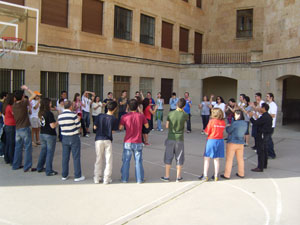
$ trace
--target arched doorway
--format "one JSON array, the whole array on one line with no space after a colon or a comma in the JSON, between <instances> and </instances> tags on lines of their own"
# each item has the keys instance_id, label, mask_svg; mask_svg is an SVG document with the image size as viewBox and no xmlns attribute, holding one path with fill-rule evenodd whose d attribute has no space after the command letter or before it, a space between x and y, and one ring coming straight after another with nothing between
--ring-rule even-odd
<instances>
[{"instance_id":1,"label":"arched doorway","mask_svg":"<svg viewBox=\"0 0 300 225\"><path fill-rule=\"evenodd\" d=\"M222 96L226 102L231 98L235 98L236 100L237 94L237 80L231 78L223 77L211 77L203 79L203 96L205 95L209 97L212 93L216 96Z\"/></svg>"},{"instance_id":2,"label":"arched doorway","mask_svg":"<svg viewBox=\"0 0 300 225\"><path fill-rule=\"evenodd\" d=\"M286 125L300 123L300 93L299 89L300 85L300 77L294 76L289 76L284 79L283 80L282 103L283 123L281 124Z\"/></svg>"}]
</instances>

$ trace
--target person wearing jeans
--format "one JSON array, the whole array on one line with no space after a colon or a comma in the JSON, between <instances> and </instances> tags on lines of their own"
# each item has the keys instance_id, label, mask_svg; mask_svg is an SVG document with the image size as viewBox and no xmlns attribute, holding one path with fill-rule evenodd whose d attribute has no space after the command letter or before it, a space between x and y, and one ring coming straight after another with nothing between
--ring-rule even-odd
<instances>
[{"instance_id":1,"label":"person wearing jeans","mask_svg":"<svg viewBox=\"0 0 300 225\"><path fill-rule=\"evenodd\" d=\"M95 92L85 91L82 96L82 117L86 131L89 135L90 116L90 112L91 104L94 100L95 96ZM89 94L93 96L92 97L90 100L89 95Z\"/></svg>"},{"instance_id":2,"label":"person wearing jeans","mask_svg":"<svg viewBox=\"0 0 300 225\"><path fill-rule=\"evenodd\" d=\"M81 167L81 158L80 160L81 144L79 134L79 130L81 126L80 119L73 111L72 101L67 100L64 104L65 109L63 113L58 116L58 122L61 127L62 131L62 149L63 147L62 154L62 180L67 180L69 173L69 164L70 154L72 151L74 170L74 181L76 182L85 180L85 176L82 176Z\"/></svg>"},{"instance_id":3,"label":"person wearing jeans","mask_svg":"<svg viewBox=\"0 0 300 225\"><path fill-rule=\"evenodd\" d=\"M16 124L13 113L12 107L14 103L14 95L10 93L8 93L6 98L4 102L3 109L3 113L5 117L3 130L5 138L4 150L4 159L7 164L9 163L12 165L14 158L15 146L16 128Z\"/></svg>"},{"instance_id":4,"label":"person wearing jeans","mask_svg":"<svg viewBox=\"0 0 300 225\"><path fill-rule=\"evenodd\" d=\"M24 172L32 171L36 171L36 168L32 168L32 141L30 125L29 117L28 112L28 106L30 105L30 101L37 95L30 90L27 86L23 85L21 90L15 92L15 96L16 102L14 103L12 108L14 117L16 122L16 142L14 158L12 169L16 170L22 168L22 158L23 146L25 150L24 165ZM24 97L24 90L27 90L31 95L27 101Z\"/></svg>"},{"instance_id":5,"label":"person wearing jeans","mask_svg":"<svg viewBox=\"0 0 300 225\"><path fill-rule=\"evenodd\" d=\"M159 131L163 131L162 126L163 115L163 111L164 99L161 98L161 92L158 92L157 97L157 107L156 114L157 126L157 130Z\"/></svg>"},{"instance_id":6,"label":"person wearing jeans","mask_svg":"<svg viewBox=\"0 0 300 225\"><path fill-rule=\"evenodd\" d=\"M33 171L37 170L35 168L31 168L32 166L32 146L31 131L30 127L24 127L26 128L21 128L16 130L16 139L15 148L14 159L12 167L15 170L21 168L22 161L22 157L23 146L25 150L24 165L24 172L26 172L30 170L30 169Z\"/></svg>"},{"instance_id":7,"label":"person wearing jeans","mask_svg":"<svg viewBox=\"0 0 300 225\"><path fill-rule=\"evenodd\" d=\"M148 130L149 125L147 120L145 116L137 111L138 103L136 99L131 99L129 102L129 108L130 112L122 116L119 127L121 131L125 126L126 130L126 134L124 138L123 156L122 157L123 164L121 170L121 180L123 183L127 183L129 179L129 172L130 162L132 154L134 154L135 162L135 168L136 182L140 184L140 183L144 182L144 172L142 158L142 151L143 147L142 142L142 130L143 124Z\"/></svg>"},{"instance_id":8,"label":"person wearing jeans","mask_svg":"<svg viewBox=\"0 0 300 225\"><path fill-rule=\"evenodd\" d=\"M203 101L198 106L201 111L201 115L202 119L203 128L201 132L201 134L204 134L204 130L205 130L207 125L209 121L210 113L210 107L211 103L208 98L207 96L203 96Z\"/></svg>"},{"instance_id":9,"label":"person wearing jeans","mask_svg":"<svg viewBox=\"0 0 300 225\"><path fill-rule=\"evenodd\" d=\"M57 121L56 123L53 113L50 110L52 106L51 100L47 98L43 98L41 101L40 108L38 115L39 121L40 119L41 131L40 137L41 141L41 150L37 166L37 171L39 172L43 172L44 168L44 164L46 163L46 175L49 176L53 176L57 174L57 172L52 169L52 165L56 144L56 131L55 129L57 125Z\"/></svg>"},{"instance_id":10,"label":"person wearing jeans","mask_svg":"<svg viewBox=\"0 0 300 225\"><path fill-rule=\"evenodd\" d=\"M192 102L190 97L189 96L189 92L185 92L184 95L185 101L186 99L186 104L184 108L184 111L188 114L187 127L187 133L190 133L192 131L191 126L191 114L190 110L192 106Z\"/></svg>"},{"instance_id":11,"label":"person wearing jeans","mask_svg":"<svg viewBox=\"0 0 300 225\"><path fill-rule=\"evenodd\" d=\"M273 133L276 126L277 109L278 109L277 105L274 101L274 97L273 93L268 93L266 96L266 101L269 106L269 111L267 112L271 115L272 119L272 129L268 143L268 157L272 159L274 159L276 158L276 154L274 150L274 144L272 138Z\"/></svg>"},{"instance_id":12,"label":"person wearing jeans","mask_svg":"<svg viewBox=\"0 0 300 225\"><path fill-rule=\"evenodd\" d=\"M122 158L123 164L121 170L122 174L121 178L122 182L128 182L129 177L129 173L130 163L132 155L134 155L135 161L135 174L137 183L142 183L144 180L144 171L143 166L142 151L143 147L142 143L124 143L123 148L123 154Z\"/></svg>"}]
</instances>

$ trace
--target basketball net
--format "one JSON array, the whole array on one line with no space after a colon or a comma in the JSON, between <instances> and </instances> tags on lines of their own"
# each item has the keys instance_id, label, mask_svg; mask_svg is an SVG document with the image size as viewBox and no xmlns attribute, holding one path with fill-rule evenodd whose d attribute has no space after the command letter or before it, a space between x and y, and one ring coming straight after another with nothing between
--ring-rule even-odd
<instances>
[{"instance_id":1,"label":"basketball net","mask_svg":"<svg viewBox=\"0 0 300 225\"><path fill-rule=\"evenodd\" d=\"M20 38L12 37L3 37L1 38L0 39L0 57L4 56L7 53L9 53L14 50L18 51L22 48L23 42L24 41Z\"/></svg>"}]
</instances>

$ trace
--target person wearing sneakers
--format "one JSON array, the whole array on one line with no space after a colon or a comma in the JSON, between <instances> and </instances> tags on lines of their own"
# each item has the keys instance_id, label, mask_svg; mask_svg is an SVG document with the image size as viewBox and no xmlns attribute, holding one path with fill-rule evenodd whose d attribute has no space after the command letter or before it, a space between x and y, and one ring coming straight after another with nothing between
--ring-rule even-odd
<instances>
[{"instance_id":1,"label":"person wearing sneakers","mask_svg":"<svg viewBox=\"0 0 300 225\"><path fill-rule=\"evenodd\" d=\"M73 112L73 107L71 101L68 100L64 102L64 112L58 116L58 123L61 127L62 141L62 180L67 180L69 173L69 165L70 153L72 152L74 168L74 181L76 182L85 180L85 176L82 176L80 155L81 149L81 144L79 134L79 130L81 126L80 117Z\"/></svg>"},{"instance_id":2,"label":"person wearing sneakers","mask_svg":"<svg viewBox=\"0 0 300 225\"><path fill-rule=\"evenodd\" d=\"M52 103L50 99L48 98L43 98L41 101L40 110L38 114L39 120L40 120L41 130L41 149L37 166L37 171L40 172L44 172L45 170L46 176L53 176L58 174L57 172L52 169L52 164L55 151L56 143L56 131L55 129L57 125L57 123L52 112L50 111L52 107ZM46 164L46 168L44 168L45 163Z\"/></svg>"},{"instance_id":3,"label":"person wearing sneakers","mask_svg":"<svg viewBox=\"0 0 300 225\"><path fill-rule=\"evenodd\" d=\"M205 130L205 132L208 136L204 154L204 167L202 176L199 177L199 179L204 181L208 181L208 175L209 163L211 158L214 159L214 163L215 171L214 176L211 177L212 180L217 181L218 181L218 176L220 163L219 160L220 158L224 158L224 145L223 132L225 128L226 125L224 119L224 113L222 109L218 108L213 108L211 111L211 118Z\"/></svg>"},{"instance_id":4,"label":"person wearing sneakers","mask_svg":"<svg viewBox=\"0 0 300 225\"><path fill-rule=\"evenodd\" d=\"M36 96L33 100L30 101L31 107L30 122L32 129L32 145L35 147L37 147L37 145L40 145L40 124L38 116L38 114L40 107L40 99L41 93L37 92L39 91L35 91L33 92L37 95ZM35 136L35 140L34 142L34 138Z\"/></svg>"},{"instance_id":5,"label":"person wearing sneakers","mask_svg":"<svg viewBox=\"0 0 300 225\"><path fill-rule=\"evenodd\" d=\"M122 116L120 122L119 129L122 130L125 126L126 130L126 134L124 138L123 156L122 157L123 164L121 170L121 180L123 183L127 183L129 178L129 174L130 162L132 154L134 154L135 163L136 181L139 184L144 182L144 174L143 163L142 152L143 148L142 139L142 130L143 124L148 130L149 124L145 116L137 111L138 107L138 103L136 99L131 99L129 102L129 110L130 112Z\"/></svg>"},{"instance_id":6,"label":"person wearing sneakers","mask_svg":"<svg viewBox=\"0 0 300 225\"><path fill-rule=\"evenodd\" d=\"M16 124L16 136L15 149L14 158L12 166L12 169L15 170L22 168L22 160L23 148L25 149L24 166L24 172L32 171L36 171L36 168L32 168L32 141L28 111L28 106L30 105L30 101L35 98L36 94L27 87L24 84L21 88L22 90L15 91L15 98L16 100L13 105L12 109ZM28 100L25 99L24 92L26 89L31 95Z\"/></svg>"},{"instance_id":7,"label":"person wearing sneakers","mask_svg":"<svg viewBox=\"0 0 300 225\"><path fill-rule=\"evenodd\" d=\"M96 160L94 170L94 183L99 184L102 179L103 158L105 158L106 165L105 166L103 184L108 184L112 182L111 176L112 172L112 164L113 158L112 151L113 131L118 130L118 119L114 118L114 113L116 110L118 105L116 101L112 101L107 104L108 113L104 114L100 114L95 117L94 124L94 130L96 131L95 142Z\"/></svg>"},{"instance_id":8,"label":"person wearing sneakers","mask_svg":"<svg viewBox=\"0 0 300 225\"><path fill-rule=\"evenodd\" d=\"M175 155L177 170L177 175L176 182L180 182L182 179L181 172L184 161L184 134L185 122L189 119L189 115L183 111L186 104L186 100L184 98L180 98L177 104L177 108L175 111L171 111L168 115L166 125L166 129L168 129L168 137L165 143L166 148L164 157L165 169L165 176L159 178L163 181L170 181L170 170L173 159Z\"/></svg>"}]
</instances>

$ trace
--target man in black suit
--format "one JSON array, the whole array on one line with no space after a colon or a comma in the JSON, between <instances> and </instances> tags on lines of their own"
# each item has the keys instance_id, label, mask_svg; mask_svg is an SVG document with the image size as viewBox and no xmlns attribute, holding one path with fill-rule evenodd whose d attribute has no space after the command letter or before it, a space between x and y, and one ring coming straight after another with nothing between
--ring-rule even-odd
<instances>
[{"instance_id":1,"label":"man in black suit","mask_svg":"<svg viewBox=\"0 0 300 225\"><path fill-rule=\"evenodd\" d=\"M257 144L258 144L257 148L258 160L258 164L257 168L252 169L251 171L256 172L263 172L263 170L267 168L268 160L268 143L272 133L272 118L270 114L268 112L269 108L269 104L263 103L260 109L261 117L256 120L253 118L249 119L253 125L257 126ZM248 114L252 117L253 113Z\"/></svg>"}]
</instances>

